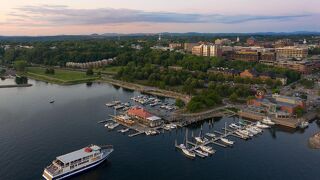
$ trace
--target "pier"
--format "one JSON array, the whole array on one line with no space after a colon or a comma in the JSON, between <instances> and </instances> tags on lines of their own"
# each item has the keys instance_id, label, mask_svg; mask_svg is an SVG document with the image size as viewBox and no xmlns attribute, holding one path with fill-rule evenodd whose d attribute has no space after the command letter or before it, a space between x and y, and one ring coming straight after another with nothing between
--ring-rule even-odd
<instances>
[{"instance_id":1,"label":"pier","mask_svg":"<svg viewBox=\"0 0 320 180\"><path fill-rule=\"evenodd\" d=\"M186 126L190 124L202 121L207 119L211 119L219 117L231 117L236 115L236 113L228 109L228 106L221 106L223 107L218 107L213 109L202 112L196 113L185 113L177 112L173 114L171 120L179 122L179 126Z\"/></svg>"}]
</instances>

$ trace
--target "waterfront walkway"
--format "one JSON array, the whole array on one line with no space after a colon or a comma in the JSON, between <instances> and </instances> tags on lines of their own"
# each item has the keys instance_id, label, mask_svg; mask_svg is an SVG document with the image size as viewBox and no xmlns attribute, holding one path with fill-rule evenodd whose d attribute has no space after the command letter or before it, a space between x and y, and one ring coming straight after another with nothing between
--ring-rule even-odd
<instances>
[{"instance_id":1,"label":"waterfront walkway","mask_svg":"<svg viewBox=\"0 0 320 180\"><path fill-rule=\"evenodd\" d=\"M208 119L210 119L218 117L231 117L235 115L236 115L236 113L228 109L230 107L228 106L223 106L197 113L185 113L177 111L172 116L171 122L172 121L180 122L179 123L180 126L185 126L194 123L202 121Z\"/></svg>"}]
</instances>

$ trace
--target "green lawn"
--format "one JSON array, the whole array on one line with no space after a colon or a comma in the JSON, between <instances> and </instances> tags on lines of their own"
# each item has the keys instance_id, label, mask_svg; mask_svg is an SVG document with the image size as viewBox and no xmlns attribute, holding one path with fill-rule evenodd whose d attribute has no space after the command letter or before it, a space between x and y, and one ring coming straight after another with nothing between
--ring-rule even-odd
<instances>
[{"instance_id":1,"label":"green lawn","mask_svg":"<svg viewBox=\"0 0 320 180\"><path fill-rule=\"evenodd\" d=\"M99 72L99 71L104 74L109 74L113 75L117 73L123 66L110 66L106 67L102 69L103 68L95 69L94 68L94 72Z\"/></svg>"},{"instance_id":2,"label":"green lawn","mask_svg":"<svg viewBox=\"0 0 320 180\"><path fill-rule=\"evenodd\" d=\"M59 69L55 69L55 74L45 74L45 68L37 67L28 67L27 70L27 74L29 77L34 78L38 80L48 81L49 82L61 84L74 84L86 82L91 81L98 79L98 77L96 76L87 76L85 72L75 71L65 70Z\"/></svg>"}]
</instances>

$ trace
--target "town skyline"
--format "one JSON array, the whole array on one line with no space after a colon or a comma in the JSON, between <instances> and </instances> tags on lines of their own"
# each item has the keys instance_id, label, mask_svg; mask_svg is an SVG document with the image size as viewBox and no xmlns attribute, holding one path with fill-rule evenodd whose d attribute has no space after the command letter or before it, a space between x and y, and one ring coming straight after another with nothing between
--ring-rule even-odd
<instances>
[{"instance_id":1,"label":"town skyline","mask_svg":"<svg viewBox=\"0 0 320 180\"><path fill-rule=\"evenodd\" d=\"M4 4L0 13L0 35L10 36L21 35L34 36L57 35L84 35L96 33L100 34L107 33L122 33L126 34L135 33L149 33L170 32L183 33L190 32L213 33L243 33L268 32L319 31L320 27L316 20L320 17L316 7L319 7L320 2L310 0L302 2L297 0L279 2L274 0L266 2L260 0L248 1L228 0L223 2L204 0L200 2L193 0L187 2L179 0L173 1L155 1L137 0L131 1L127 0L115 1L116 0L104 1L98 0L90 1L86 0L65 2L61 0L51 1L45 1L33 0L26 2L21 2L18 0L14 0Z\"/></svg>"}]
</instances>

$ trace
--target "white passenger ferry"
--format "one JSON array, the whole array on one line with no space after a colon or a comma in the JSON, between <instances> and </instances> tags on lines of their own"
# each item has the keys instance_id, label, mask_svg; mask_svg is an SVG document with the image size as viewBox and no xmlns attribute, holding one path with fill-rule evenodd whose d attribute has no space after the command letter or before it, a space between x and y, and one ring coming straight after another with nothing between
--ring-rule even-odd
<instances>
[{"instance_id":1,"label":"white passenger ferry","mask_svg":"<svg viewBox=\"0 0 320 180\"><path fill-rule=\"evenodd\" d=\"M103 146L91 145L89 146L81 149L64 155L58 156L49 166L44 169L43 176L46 180L54 180L66 178L79 173L86 170L94 167L100 164L107 159L109 155L113 152L113 148L111 145Z\"/></svg>"}]
</instances>

